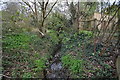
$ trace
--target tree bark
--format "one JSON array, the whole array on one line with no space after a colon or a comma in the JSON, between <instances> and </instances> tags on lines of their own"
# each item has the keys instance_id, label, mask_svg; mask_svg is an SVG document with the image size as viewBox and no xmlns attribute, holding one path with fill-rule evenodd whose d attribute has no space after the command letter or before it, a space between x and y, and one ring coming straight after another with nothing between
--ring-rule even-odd
<instances>
[{"instance_id":1,"label":"tree bark","mask_svg":"<svg viewBox=\"0 0 120 80\"><path fill-rule=\"evenodd\" d=\"M117 73L119 78L119 80L120 80L120 56L118 56L116 62Z\"/></svg>"}]
</instances>

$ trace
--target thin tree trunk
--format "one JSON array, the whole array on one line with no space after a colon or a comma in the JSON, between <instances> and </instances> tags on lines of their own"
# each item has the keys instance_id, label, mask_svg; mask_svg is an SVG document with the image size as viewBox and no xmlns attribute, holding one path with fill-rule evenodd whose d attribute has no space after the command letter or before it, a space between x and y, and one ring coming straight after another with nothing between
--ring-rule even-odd
<instances>
[{"instance_id":1,"label":"thin tree trunk","mask_svg":"<svg viewBox=\"0 0 120 80\"><path fill-rule=\"evenodd\" d=\"M117 73L119 78L119 80L120 80L120 56L118 56L116 62Z\"/></svg>"},{"instance_id":2,"label":"thin tree trunk","mask_svg":"<svg viewBox=\"0 0 120 80\"><path fill-rule=\"evenodd\" d=\"M116 60L116 64L117 72L119 79L120 80L120 49L119 51L120 45L119 47L120 43L120 9L118 11L118 26L117 24L118 30L118 41L116 45L117 45L118 52L118 56ZM120 8L119 6L118 7Z\"/></svg>"}]
</instances>

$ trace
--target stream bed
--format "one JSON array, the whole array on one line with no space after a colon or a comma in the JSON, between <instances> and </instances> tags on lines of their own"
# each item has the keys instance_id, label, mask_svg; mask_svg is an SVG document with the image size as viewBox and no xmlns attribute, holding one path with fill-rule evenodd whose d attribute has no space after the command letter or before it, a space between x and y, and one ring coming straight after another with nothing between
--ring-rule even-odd
<instances>
[{"instance_id":1,"label":"stream bed","mask_svg":"<svg viewBox=\"0 0 120 80\"><path fill-rule=\"evenodd\" d=\"M60 59L61 57L60 58L60 53L58 52L59 53L55 54L51 62L52 62L50 66L49 65L47 72L48 70L47 74L47 78L66 78L67 77L65 73L65 71L62 65L62 63Z\"/></svg>"}]
</instances>

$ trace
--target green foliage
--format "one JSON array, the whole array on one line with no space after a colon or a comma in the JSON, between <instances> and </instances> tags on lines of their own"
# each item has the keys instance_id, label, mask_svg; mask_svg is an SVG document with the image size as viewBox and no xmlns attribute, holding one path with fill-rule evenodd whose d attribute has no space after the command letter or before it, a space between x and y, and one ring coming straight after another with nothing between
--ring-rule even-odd
<instances>
[{"instance_id":1,"label":"green foliage","mask_svg":"<svg viewBox=\"0 0 120 80\"><path fill-rule=\"evenodd\" d=\"M16 78L17 77L27 77L25 78L30 77L28 78L33 77L37 77L40 75L36 75L32 73L38 73L35 71L30 69L33 69L38 66L36 66L37 64L37 60L35 64L35 59L40 59L41 55L34 56L36 55L33 55L39 52L33 48L35 48L34 46L38 47L36 48L40 50L44 49L39 46L42 46L38 44L38 43L42 43L44 48L47 46L45 41L46 41L48 40L44 40L40 38L36 35L27 31L27 28L20 28L22 29L18 28L19 29L14 28L10 28L13 32L8 33L4 34L3 41L3 53L4 51L3 57L4 55L3 60L3 65L6 71L7 70L11 73L9 73L11 76ZM11 71L9 71L8 66L12 67ZM30 70L31 70L30 73L30 74L28 73L24 73ZM39 71L40 67L39 66L36 70L38 69ZM41 51L39 54L40 54L43 52ZM43 62L38 61L41 63L42 63L44 62L42 61ZM40 68L43 68L42 64L41 65L42 67ZM38 41L40 42L36 43ZM4 56L9 56L7 57ZM16 31L13 31L14 30ZM34 44L35 43L37 44Z\"/></svg>"},{"instance_id":2,"label":"green foliage","mask_svg":"<svg viewBox=\"0 0 120 80\"><path fill-rule=\"evenodd\" d=\"M90 58L88 59L90 60L86 60L89 62L87 62L85 67L86 69L84 72L87 74L93 74L91 75L87 75L84 77L90 77L94 78L98 77L102 77L106 76L107 77L111 77L113 72L114 72L114 68L113 70L111 66L112 65L105 63L108 62L109 57L105 58L107 57L103 57L99 56L99 51L98 50L95 54L93 53L92 53L88 52L90 53L85 53L85 56ZM95 63L92 63L93 62Z\"/></svg>"},{"instance_id":3,"label":"green foliage","mask_svg":"<svg viewBox=\"0 0 120 80\"><path fill-rule=\"evenodd\" d=\"M73 74L75 75L76 74L82 73L83 69L83 60L76 59L76 58L68 54L68 55L63 56L61 59L64 67L67 67L72 73Z\"/></svg>"},{"instance_id":4,"label":"green foliage","mask_svg":"<svg viewBox=\"0 0 120 80\"><path fill-rule=\"evenodd\" d=\"M32 76L30 72L26 72L28 73L24 73L22 76L22 78L32 78Z\"/></svg>"},{"instance_id":5,"label":"green foliage","mask_svg":"<svg viewBox=\"0 0 120 80\"><path fill-rule=\"evenodd\" d=\"M85 8L82 9L86 9L84 11L87 15L88 17L94 14L94 13L99 11L98 8L98 6L101 4L98 2L87 2L82 4L85 4L84 7L85 5ZM87 6L87 9L86 7Z\"/></svg>"},{"instance_id":6,"label":"green foliage","mask_svg":"<svg viewBox=\"0 0 120 80\"><path fill-rule=\"evenodd\" d=\"M91 31L81 30L83 31L79 31L79 35L80 34L83 36L87 36L89 39L89 37L93 37L93 32Z\"/></svg>"},{"instance_id":7,"label":"green foliage","mask_svg":"<svg viewBox=\"0 0 120 80\"><path fill-rule=\"evenodd\" d=\"M53 34L52 38L50 35L46 35L45 38L40 38L36 35L31 35L32 39L31 40L31 45L35 51L36 51L41 54L46 54L44 55L50 56L50 53L51 55L54 47L58 42L56 39L55 41L56 37L55 38ZM40 54L39 56L41 56Z\"/></svg>"},{"instance_id":8,"label":"green foliage","mask_svg":"<svg viewBox=\"0 0 120 80\"><path fill-rule=\"evenodd\" d=\"M103 46L100 44L96 44L96 55L94 52L94 45L92 43L92 39L94 36L94 35L91 31L87 31L83 30L85 31L74 32L70 35L70 34L65 37L62 42L63 42L62 49L61 48L62 56L62 60L64 67L69 69L72 73L74 73L74 75L81 77L95 77L110 76L112 75L111 66L103 62L107 61L107 58L102 58L104 57L99 56L100 51ZM75 74L75 73L79 73L80 72L84 72L79 75L80 74ZM64 54L67 53L71 53L69 54L67 55ZM81 65L84 65L84 68L83 66L80 68ZM78 56L74 56L74 58L72 55L76 55ZM93 62L94 64L91 63ZM73 54L71 55L69 55L71 54ZM79 70L78 68L79 66ZM83 47L85 48L82 48ZM84 60L81 60L82 59ZM98 66L100 67L97 67ZM91 75L88 75L89 74Z\"/></svg>"},{"instance_id":9,"label":"green foliage","mask_svg":"<svg viewBox=\"0 0 120 80\"><path fill-rule=\"evenodd\" d=\"M50 40L51 40L53 44L58 44L59 39L57 35L57 31L52 30L48 30L48 35L50 36Z\"/></svg>"},{"instance_id":10,"label":"green foliage","mask_svg":"<svg viewBox=\"0 0 120 80\"><path fill-rule=\"evenodd\" d=\"M117 18L119 16L115 15L116 10L120 7L119 6L118 4L114 4L112 5L111 5L103 9L103 13L107 15L114 16L114 14ZM117 12L120 13L120 10Z\"/></svg>"},{"instance_id":11,"label":"green foliage","mask_svg":"<svg viewBox=\"0 0 120 80\"><path fill-rule=\"evenodd\" d=\"M63 45L62 46L62 52L65 53L68 51L77 51L77 53L80 53L82 51L81 47L84 45L84 46L90 43L91 42L90 39L92 39L94 35L93 34L91 31L81 31L77 32L73 32L70 34L64 37L62 41ZM81 48L79 49L79 50L76 48Z\"/></svg>"},{"instance_id":12,"label":"green foliage","mask_svg":"<svg viewBox=\"0 0 120 80\"><path fill-rule=\"evenodd\" d=\"M71 23L74 23L79 15L75 14L77 13L77 7L74 3L70 3L70 15L71 19L69 20L63 15L57 12L54 13L47 18L45 22L48 21L47 23L44 23L46 32L45 36L43 38L39 37L36 33L38 32L32 32L32 28L30 27L37 27L39 26L39 22L37 23L33 16L32 17L31 13L26 15L26 12L20 12L16 10L12 15L12 11L8 11L6 10L2 11L3 31L3 62L2 60L4 69L3 72L4 73L13 77L21 77L26 78L39 77L43 74L42 71L43 69L47 68L46 63L48 59L48 58L52 57L51 55L56 48L56 45L61 45L61 41L62 43L62 48L60 49L62 54L60 54L61 60L64 67L65 70L66 68L69 72L70 70L70 75L72 75L82 77L95 77L108 76L112 76L112 67L108 64L107 63L108 58L104 58L98 55L100 52L101 48L102 47L97 44L96 49L96 55L94 52L94 46L91 42L94 35L92 31L81 30L83 31L77 31L72 28L71 29L71 24L67 22L71 21ZM85 20L89 19L91 15L95 12L96 8L96 7L100 4L96 3L86 2L88 3L80 3L80 14L85 14ZM105 10L108 12L114 13L114 9L109 10ZM111 8L117 8L117 6L111 6ZM90 27L89 26L87 21L86 27ZM70 54L65 54L68 53ZM0 69L1 71L1 66ZM93 75L88 75L91 74Z\"/></svg>"},{"instance_id":13,"label":"green foliage","mask_svg":"<svg viewBox=\"0 0 120 80\"><path fill-rule=\"evenodd\" d=\"M64 28L65 26L65 20L66 20L64 16L56 12L57 13L53 13L49 18L48 27L46 28L51 29L57 31L58 31L58 28Z\"/></svg>"},{"instance_id":14,"label":"green foliage","mask_svg":"<svg viewBox=\"0 0 120 80\"><path fill-rule=\"evenodd\" d=\"M70 63L71 59L71 55L67 55L62 57L62 62L65 67L68 67L69 66L71 62Z\"/></svg>"},{"instance_id":15,"label":"green foliage","mask_svg":"<svg viewBox=\"0 0 120 80\"><path fill-rule=\"evenodd\" d=\"M38 72L44 70L42 69L46 68L45 62L46 64L46 60L43 56L43 58L41 58L37 60L35 60L35 63L34 61L36 68L34 70Z\"/></svg>"},{"instance_id":16,"label":"green foliage","mask_svg":"<svg viewBox=\"0 0 120 80\"><path fill-rule=\"evenodd\" d=\"M65 38L65 34L67 33L64 33L68 30L67 25L68 27L68 21L65 17L65 16L56 12L57 13L53 13L49 18L47 25L48 25L47 28L47 30L48 28L47 33L50 37L52 42L55 43L56 43L63 39L64 36Z\"/></svg>"},{"instance_id":17,"label":"green foliage","mask_svg":"<svg viewBox=\"0 0 120 80\"><path fill-rule=\"evenodd\" d=\"M28 35L20 33L21 34L11 34L6 36L3 40L4 40L3 43L3 48L8 50L19 49L28 49L29 47L30 37Z\"/></svg>"}]
</instances>

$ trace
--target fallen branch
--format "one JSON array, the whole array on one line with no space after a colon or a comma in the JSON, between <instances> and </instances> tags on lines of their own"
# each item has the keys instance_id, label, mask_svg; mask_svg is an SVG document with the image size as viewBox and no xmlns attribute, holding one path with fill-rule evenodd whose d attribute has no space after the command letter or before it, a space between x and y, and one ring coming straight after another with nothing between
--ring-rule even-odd
<instances>
[{"instance_id":1,"label":"fallen branch","mask_svg":"<svg viewBox=\"0 0 120 80\"><path fill-rule=\"evenodd\" d=\"M0 74L1 77L11 78L13 78L6 75Z\"/></svg>"}]
</instances>

